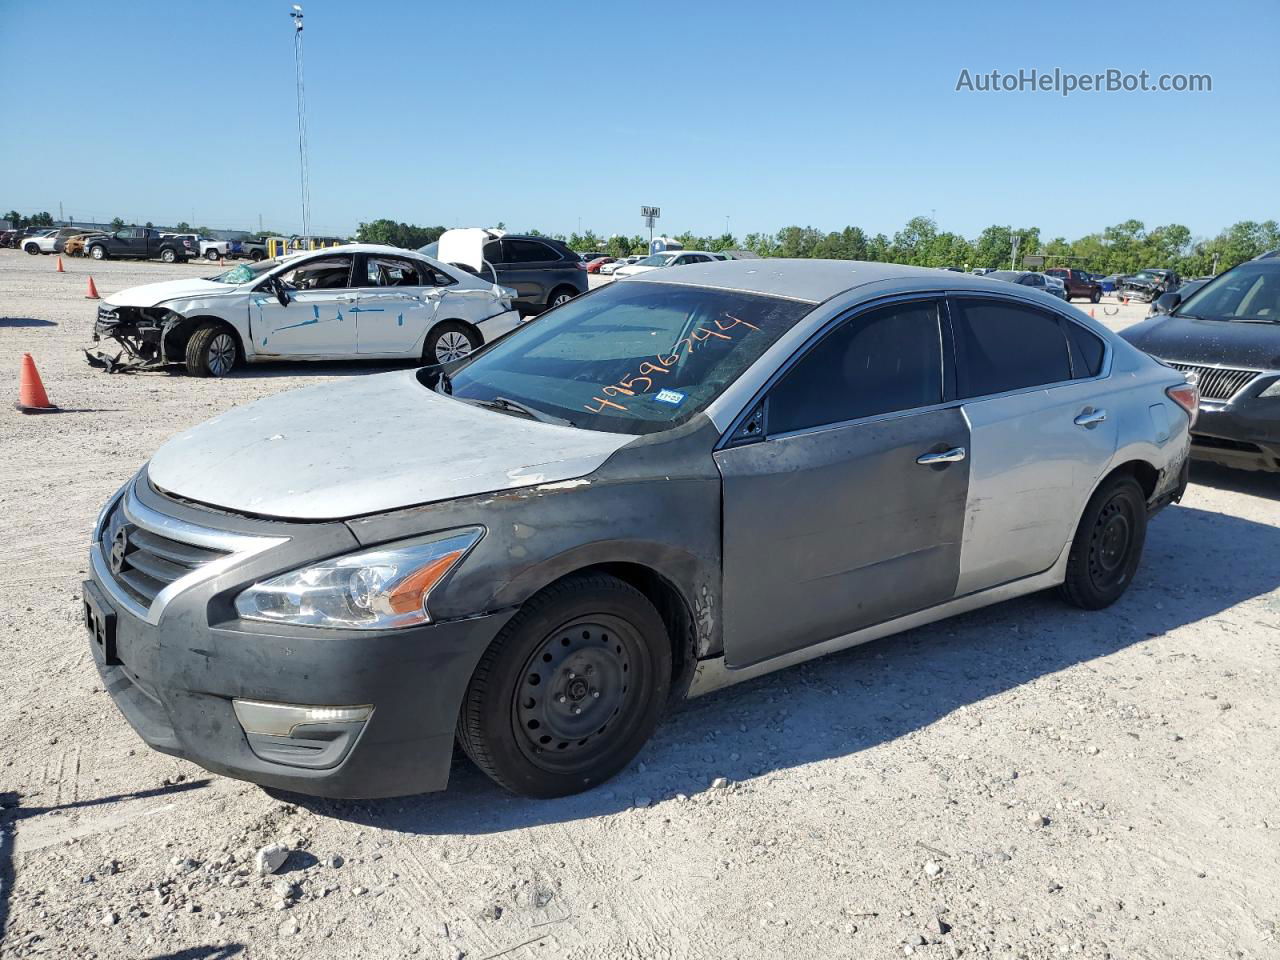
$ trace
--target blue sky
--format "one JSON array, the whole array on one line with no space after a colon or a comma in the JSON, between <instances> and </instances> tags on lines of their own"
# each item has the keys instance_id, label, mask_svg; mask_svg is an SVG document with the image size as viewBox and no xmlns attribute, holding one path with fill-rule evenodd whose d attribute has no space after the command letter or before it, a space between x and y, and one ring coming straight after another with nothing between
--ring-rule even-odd
<instances>
[{"instance_id":1,"label":"blue sky","mask_svg":"<svg viewBox=\"0 0 1280 960\"><path fill-rule=\"evenodd\" d=\"M305 33L313 224L318 231L347 233L360 221L384 216L425 224L494 225L552 231L642 232L640 204L662 206L661 230L705 233L767 231L795 223L834 230L850 224L891 234L913 215L933 215L942 227L973 237L988 223L1040 225L1044 237L1074 237L1133 216L1154 225L1180 221L1202 236L1237 220L1280 217L1277 183L1280 5L1273 0L1216 4L1167 2L1158 7L1088 2L1016 10L1007 4L883 3L395 3L307 0ZM0 42L17 54L0 89L0 206L92 217L243 228L297 229L300 223L291 23L284 0L84 3L0 0ZM1212 93L957 93L959 74L1034 68L1089 73L1106 70L1212 74Z\"/></svg>"}]
</instances>

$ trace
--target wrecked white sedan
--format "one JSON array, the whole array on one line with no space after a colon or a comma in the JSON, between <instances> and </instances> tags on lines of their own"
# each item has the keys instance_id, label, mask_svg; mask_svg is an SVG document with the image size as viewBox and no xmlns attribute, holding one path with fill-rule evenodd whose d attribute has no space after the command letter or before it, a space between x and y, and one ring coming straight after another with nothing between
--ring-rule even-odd
<instances>
[{"instance_id":1,"label":"wrecked white sedan","mask_svg":"<svg viewBox=\"0 0 1280 960\"><path fill-rule=\"evenodd\" d=\"M91 363L111 371L181 364L193 376L223 377L240 363L270 360L408 359L432 363L455 361L520 325L520 317L512 308L512 291L420 254L384 245L348 244L274 260L239 265L219 275L143 285L111 294L99 305L94 340L115 340L122 348L115 356L88 354Z\"/></svg>"}]
</instances>

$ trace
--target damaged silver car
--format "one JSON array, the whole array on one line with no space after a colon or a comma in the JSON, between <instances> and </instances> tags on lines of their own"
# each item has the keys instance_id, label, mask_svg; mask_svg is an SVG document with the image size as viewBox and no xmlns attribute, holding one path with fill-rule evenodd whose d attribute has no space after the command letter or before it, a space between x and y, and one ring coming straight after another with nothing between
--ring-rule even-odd
<instances>
[{"instance_id":1,"label":"damaged silver car","mask_svg":"<svg viewBox=\"0 0 1280 960\"><path fill-rule=\"evenodd\" d=\"M1043 293L982 278L885 264L774 260L710 263L623 280L574 299L458 363L348 380L270 397L226 413L171 440L104 508L95 532L83 611L104 686L146 743L222 774L310 794L369 798L445 788L455 741L496 782L520 794L549 797L585 790L619 772L645 744L671 698L697 695L795 663L1018 595L1056 587L1073 604L1095 610L1119 599L1137 572L1149 515L1182 496L1198 393L1179 373L1148 357L1078 311Z\"/></svg>"}]
</instances>

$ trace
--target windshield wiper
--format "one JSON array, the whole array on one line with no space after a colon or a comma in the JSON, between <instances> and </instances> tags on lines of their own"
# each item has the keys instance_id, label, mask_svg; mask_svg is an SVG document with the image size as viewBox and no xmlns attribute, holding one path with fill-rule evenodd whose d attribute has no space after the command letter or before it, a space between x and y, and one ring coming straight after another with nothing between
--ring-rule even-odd
<instances>
[{"instance_id":1,"label":"windshield wiper","mask_svg":"<svg viewBox=\"0 0 1280 960\"><path fill-rule=\"evenodd\" d=\"M541 422L567 426L576 426L572 421L551 415L521 403L505 397L495 397L490 400L467 400L469 402L492 409L505 410L523 414L533 419Z\"/></svg>"}]
</instances>

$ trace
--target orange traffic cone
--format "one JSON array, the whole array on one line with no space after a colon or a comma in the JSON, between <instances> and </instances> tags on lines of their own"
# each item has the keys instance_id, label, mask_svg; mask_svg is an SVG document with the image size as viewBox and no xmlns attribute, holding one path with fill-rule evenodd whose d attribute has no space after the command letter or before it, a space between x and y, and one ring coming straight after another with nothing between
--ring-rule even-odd
<instances>
[{"instance_id":1,"label":"orange traffic cone","mask_svg":"<svg viewBox=\"0 0 1280 960\"><path fill-rule=\"evenodd\" d=\"M219 259L219 265L221 266L225 266L225 262L224 258L220 256Z\"/></svg>"},{"instance_id":2,"label":"orange traffic cone","mask_svg":"<svg viewBox=\"0 0 1280 960\"><path fill-rule=\"evenodd\" d=\"M36 413L56 411L58 408L51 404L43 386L32 357L28 352L23 355L20 377L19 399L15 406L21 413Z\"/></svg>"},{"instance_id":3,"label":"orange traffic cone","mask_svg":"<svg viewBox=\"0 0 1280 960\"><path fill-rule=\"evenodd\" d=\"M1089 316L1096 319L1095 310L1091 307L1089 312Z\"/></svg>"},{"instance_id":4,"label":"orange traffic cone","mask_svg":"<svg viewBox=\"0 0 1280 960\"><path fill-rule=\"evenodd\" d=\"M88 279L88 291L86 295L86 299L91 299L95 300L100 298L93 279L91 275Z\"/></svg>"},{"instance_id":5,"label":"orange traffic cone","mask_svg":"<svg viewBox=\"0 0 1280 960\"><path fill-rule=\"evenodd\" d=\"M61 256L58 256L56 266L56 272L65 272L63 262Z\"/></svg>"}]
</instances>

